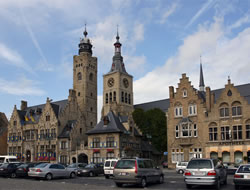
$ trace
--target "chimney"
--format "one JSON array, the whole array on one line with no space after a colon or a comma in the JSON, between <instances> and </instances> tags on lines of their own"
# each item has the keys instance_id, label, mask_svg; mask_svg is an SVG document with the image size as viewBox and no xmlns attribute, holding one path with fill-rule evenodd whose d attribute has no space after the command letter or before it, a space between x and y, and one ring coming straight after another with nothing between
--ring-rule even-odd
<instances>
[{"instance_id":1,"label":"chimney","mask_svg":"<svg viewBox=\"0 0 250 190\"><path fill-rule=\"evenodd\" d=\"M208 112L212 111L211 110L211 92L210 87L206 87L206 107Z\"/></svg>"},{"instance_id":2,"label":"chimney","mask_svg":"<svg viewBox=\"0 0 250 190\"><path fill-rule=\"evenodd\" d=\"M214 105L215 101L215 94L213 93L211 93L211 109Z\"/></svg>"},{"instance_id":3,"label":"chimney","mask_svg":"<svg viewBox=\"0 0 250 190\"><path fill-rule=\"evenodd\" d=\"M21 111L25 110L27 107L27 101L21 100L21 108L20 106Z\"/></svg>"},{"instance_id":4,"label":"chimney","mask_svg":"<svg viewBox=\"0 0 250 190\"><path fill-rule=\"evenodd\" d=\"M169 88L169 95L170 99L173 99L174 97L174 88L175 87L171 86Z\"/></svg>"}]
</instances>

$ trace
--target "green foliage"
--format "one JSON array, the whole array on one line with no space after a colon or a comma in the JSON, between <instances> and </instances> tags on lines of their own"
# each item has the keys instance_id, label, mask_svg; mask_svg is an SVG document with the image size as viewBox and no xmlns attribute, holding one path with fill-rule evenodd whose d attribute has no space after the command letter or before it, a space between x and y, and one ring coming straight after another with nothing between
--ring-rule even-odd
<instances>
[{"instance_id":1,"label":"green foliage","mask_svg":"<svg viewBox=\"0 0 250 190\"><path fill-rule=\"evenodd\" d=\"M164 112L157 108L149 110L145 112L143 109L138 108L134 110L133 114L133 118L136 124L140 129L145 137L149 135L153 138L149 139L158 151L162 152L167 151L167 140L166 121L166 117Z\"/></svg>"}]
</instances>

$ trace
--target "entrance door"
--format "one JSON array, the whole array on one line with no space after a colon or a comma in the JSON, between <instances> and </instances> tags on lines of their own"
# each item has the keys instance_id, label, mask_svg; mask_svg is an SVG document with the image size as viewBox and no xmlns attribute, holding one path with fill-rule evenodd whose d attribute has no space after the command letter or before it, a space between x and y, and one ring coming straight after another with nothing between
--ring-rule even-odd
<instances>
[{"instance_id":1,"label":"entrance door","mask_svg":"<svg viewBox=\"0 0 250 190\"><path fill-rule=\"evenodd\" d=\"M31 152L32 151L28 150L26 152L26 162L30 162L31 160Z\"/></svg>"},{"instance_id":2,"label":"entrance door","mask_svg":"<svg viewBox=\"0 0 250 190\"><path fill-rule=\"evenodd\" d=\"M82 153L83 154L78 155L78 163L88 163L88 158L86 154Z\"/></svg>"}]
</instances>

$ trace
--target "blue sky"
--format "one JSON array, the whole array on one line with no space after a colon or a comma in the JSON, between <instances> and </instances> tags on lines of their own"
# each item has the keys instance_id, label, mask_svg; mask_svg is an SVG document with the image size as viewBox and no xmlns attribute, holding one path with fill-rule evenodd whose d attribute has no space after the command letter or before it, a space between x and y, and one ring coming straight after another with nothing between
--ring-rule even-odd
<instances>
[{"instance_id":1,"label":"blue sky","mask_svg":"<svg viewBox=\"0 0 250 190\"><path fill-rule=\"evenodd\" d=\"M150 0L22 0L0 0L0 111L5 113L9 118L15 104L19 109L21 100L27 100L29 106L45 103L47 96L55 101L68 98L68 89L72 88L72 73L73 55L78 54L78 44L86 22L88 33L93 45L93 55L98 57L98 103L99 115L102 104L102 76L109 71L111 66L117 25L119 25L120 40L122 44L122 53L127 71L134 76L134 103L140 103L168 98L169 86L177 86L182 73L186 73L195 88L198 88L200 55L202 55L203 69L205 84L213 89L225 87L229 75L232 82L236 85L250 82L250 8L250 1L245 0Z\"/></svg>"}]
</instances>

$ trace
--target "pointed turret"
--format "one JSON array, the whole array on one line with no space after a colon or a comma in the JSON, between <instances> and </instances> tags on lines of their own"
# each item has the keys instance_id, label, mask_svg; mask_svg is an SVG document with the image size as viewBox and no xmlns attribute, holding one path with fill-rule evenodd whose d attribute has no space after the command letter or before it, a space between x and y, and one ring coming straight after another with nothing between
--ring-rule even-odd
<instances>
[{"instance_id":1,"label":"pointed turret","mask_svg":"<svg viewBox=\"0 0 250 190\"><path fill-rule=\"evenodd\" d=\"M121 55L121 48L122 44L119 41L120 37L119 36L118 28L117 31L116 42L114 43L115 51L113 58L113 62L112 65L110 72L114 72L117 71L125 73L127 73L125 67L125 66L123 62L123 57Z\"/></svg>"},{"instance_id":2,"label":"pointed turret","mask_svg":"<svg viewBox=\"0 0 250 190\"><path fill-rule=\"evenodd\" d=\"M204 92L205 91L205 87L203 73L202 67L202 63L200 61L200 78L199 87L199 91L203 91Z\"/></svg>"}]
</instances>

